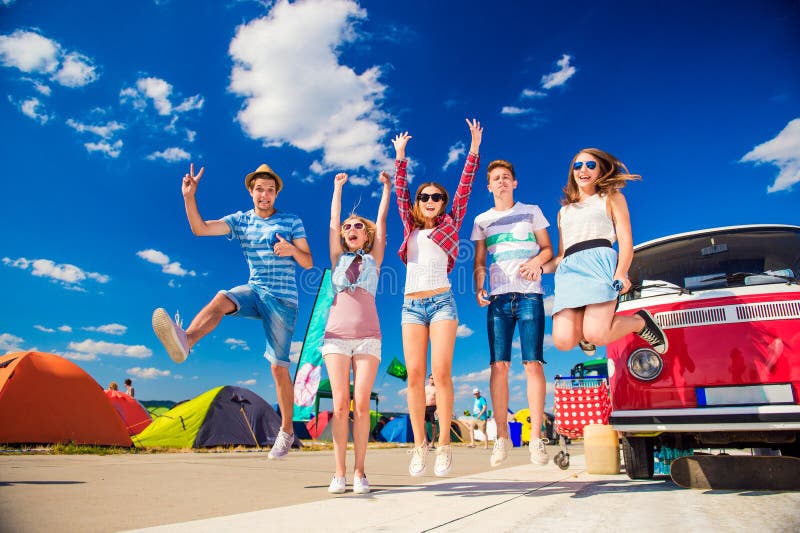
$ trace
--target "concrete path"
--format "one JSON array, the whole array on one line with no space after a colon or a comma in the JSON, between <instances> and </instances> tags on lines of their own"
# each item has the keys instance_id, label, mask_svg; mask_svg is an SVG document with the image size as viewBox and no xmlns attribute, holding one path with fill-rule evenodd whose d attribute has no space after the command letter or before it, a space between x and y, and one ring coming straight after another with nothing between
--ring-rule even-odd
<instances>
[{"instance_id":1,"label":"concrete path","mask_svg":"<svg viewBox=\"0 0 800 533\"><path fill-rule=\"evenodd\" d=\"M507 468L488 469L488 450L455 448L456 478L410 478L407 473L408 456L405 449L369 450L368 473L374 492L367 496L354 495L349 485L347 494L333 497L326 492L333 460L331 452L296 452L287 461L267 462L264 453L202 453L102 456L0 456L0 531L106 531L139 530L151 532L275 531L284 526L295 531L612 531L639 530L672 532L682 529L717 531L745 530L770 531L800 531L800 492L693 491L678 488L667 478L633 482L624 475L587 475L579 446L573 446L570 469L562 471L554 465L536 466L529 463L526 449L513 449Z\"/></svg>"}]
</instances>

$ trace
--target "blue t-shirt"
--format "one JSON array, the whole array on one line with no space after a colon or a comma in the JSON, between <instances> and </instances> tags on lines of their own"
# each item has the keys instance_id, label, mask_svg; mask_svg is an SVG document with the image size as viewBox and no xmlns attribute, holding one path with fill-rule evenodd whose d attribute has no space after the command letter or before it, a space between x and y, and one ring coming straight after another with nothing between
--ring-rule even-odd
<instances>
[{"instance_id":1,"label":"blue t-shirt","mask_svg":"<svg viewBox=\"0 0 800 533\"><path fill-rule=\"evenodd\" d=\"M307 238L301 219L294 214L278 211L268 218L259 217L252 209L246 212L237 212L221 218L232 229L227 238L238 240L249 266L250 274L248 284L263 298L267 296L277 298L291 305L297 306L298 298L296 279L296 261L291 257L279 257L274 252L274 247L279 241L277 235L290 242L300 238Z\"/></svg>"},{"instance_id":2,"label":"blue t-shirt","mask_svg":"<svg viewBox=\"0 0 800 533\"><path fill-rule=\"evenodd\" d=\"M488 417L488 409L479 415L483 407L487 405L486 399L482 396L474 399L473 410L473 416L477 417L480 420L486 420Z\"/></svg>"}]
</instances>

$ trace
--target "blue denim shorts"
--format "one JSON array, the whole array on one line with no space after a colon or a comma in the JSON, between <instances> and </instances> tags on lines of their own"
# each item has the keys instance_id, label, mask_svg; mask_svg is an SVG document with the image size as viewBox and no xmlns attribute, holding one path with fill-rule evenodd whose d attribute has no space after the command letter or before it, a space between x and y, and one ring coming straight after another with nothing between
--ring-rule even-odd
<instances>
[{"instance_id":1,"label":"blue denim shorts","mask_svg":"<svg viewBox=\"0 0 800 533\"><path fill-rule=\"evenodd\" d=\"M218 292L224 295L236 305L236 310L228 315L261 320L266 336L266 346L264 356L270 363L287 369L290 365L289 353L297 316L297 307L284 303L279 299L267 296L262 297L248 285L241 285L228 290L222 290Z\"/></svg>"},{"instance_id":2,"label":"blue denim shorts","mask_svg":"<svg viewBox=\"0 0 800 533\"><path fill-rule=\"evenodd\" d=\"M537 293L506 293L493 296L487 312L487 327L490 350L490 363L499 362L510 362L515 325L518 324L521 348L521 355L523 363L536 361L544 365L543 352L544 328L545 316L542 295Z\"/></svg>"},{"instance_id":3,"label":"blue denim shorts","mask_svg":"<svg viewBox=\"0 0 800 533\"><path fill-rule=\"evenodd\" d=\"M447 291L430 297L414 299L405 298L402 309L401 318L401 324L416 324L428 326L433 322L445 320L458 320L456 304L452 291Z\"/></svg>"}]
</instances>

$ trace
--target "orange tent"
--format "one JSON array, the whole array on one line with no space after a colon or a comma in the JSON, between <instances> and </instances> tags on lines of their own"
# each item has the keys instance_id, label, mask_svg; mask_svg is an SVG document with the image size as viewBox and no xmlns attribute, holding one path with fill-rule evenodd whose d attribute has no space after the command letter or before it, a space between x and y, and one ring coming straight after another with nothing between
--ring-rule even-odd
<instances>
[{"instance_id":1,"label":"orange tent","mask_svg":"<svg viewBox=\"0 0 800 533\"><path fill-rule=\"evenodd\" d=\"M124 446L129 447L132 443L124 424L96 381L78 366L68 360L56 355L38 352L16 352L0 357L0 443L65 443Z\"/></svg>"},{"instance_id":2,"label":"orange tent","mask_svg":"<svg viewBox=\"0 0 800 533\"><path fill-rule=\"evenodd\" d=\"M104 390L105 394L108 399L126 426L130 435L136 435L142 432L152 421L150 414L141 404L128 394L115 390Z\"/></svg>"}]
</instances>

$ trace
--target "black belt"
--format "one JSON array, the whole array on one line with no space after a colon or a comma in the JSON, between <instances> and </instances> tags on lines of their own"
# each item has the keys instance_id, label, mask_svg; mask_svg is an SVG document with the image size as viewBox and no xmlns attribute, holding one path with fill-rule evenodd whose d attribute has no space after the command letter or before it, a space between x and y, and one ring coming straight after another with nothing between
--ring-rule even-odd
<instances>
[{"instance_id":1,"label":"black belt","mask_svg":"<svg viewBox=\"0 0 800 533\"><path fill-rule=\"evenodd\" d=\"M611 242L606 239L593 239L591 240L583 241L575 244L569 247L564 253L565 258L568 256L577 252L593 248L604 247L612 248Z\"/></svg>"}]
</instances>

